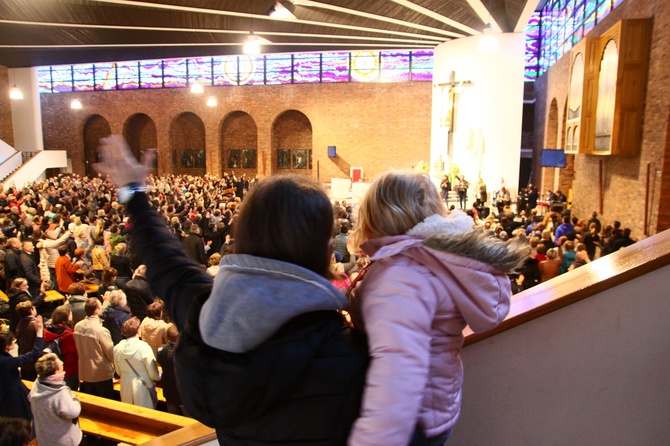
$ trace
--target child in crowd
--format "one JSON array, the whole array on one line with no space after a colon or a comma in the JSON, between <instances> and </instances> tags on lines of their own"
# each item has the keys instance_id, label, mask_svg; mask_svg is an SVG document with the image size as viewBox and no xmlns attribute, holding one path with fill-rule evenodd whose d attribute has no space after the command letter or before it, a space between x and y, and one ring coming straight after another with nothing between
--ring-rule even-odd
<instances>
[{"instance_id":1,"label":"child in crowd","mask_svg":"<svg viewBox=\"0 0 670 446\"><path fill-rule=\"evenodd\" d=\"M353 243L371 257L372 262L366 271L358 276L352 295L351 316L356 329L367 333L371 358L360 418L355 422L348 445L443 445L459 416L463 375L460 353L463 343L462 331L467 324L476 332L492 329L502 321L509 310L510 286L506 273L519 267L530 253L525 243L516 239L507 243L491 237L486 231L472 231L473 220L461 211L447 212L438 192L427 174L390 172L378 177L372 184L360 205L358 226L352 235Z\"/></svg>"},{"instance_id":2,"label":"child in crowd","mask_svg":"<svg viewBox=\"0 0 670 446\"><path fill-rule=\"evenodd\" d=\"M29 399L34 417L34 425L36 436L40 446L76 446L80 444L82 437L82 432L78 424L77 418L81 411L81 404L74 396L64 380L65 374L63 363L55 353L49 353L38 359L35 366L39 378L34 383L29 395Z\"/></svg>"}]
</instances>

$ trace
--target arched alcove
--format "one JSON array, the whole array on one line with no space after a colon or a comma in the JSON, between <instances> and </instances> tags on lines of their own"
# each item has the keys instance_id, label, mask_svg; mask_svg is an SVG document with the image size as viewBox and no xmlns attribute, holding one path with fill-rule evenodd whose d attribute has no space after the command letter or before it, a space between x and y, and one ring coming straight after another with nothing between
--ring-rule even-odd
<instances>
[{"instance_id":1,"label":"arched alcove","mask_svg":"<svg viewBox=\"0 0 670 446\"><path fill-rule=\"evenodd\" d=\"M169 162L174 172L179 174L202 175L206 174L206 160L205 127L203 121L196 114L189 112L185 112L176 117L172 122L170 126L170 158Z\"/></svg>"},{"instance_id":2,"label":"arched alcove","mask_svg":"<svg viewBox=\"0 0 670 446\"><path fill-rule=\"evenodd\" d=\"M140 161L146 150L151 149L157 149L157 134L155 122L148 115L141 113L137 113L128 118L124 125L124 136L136 158ZM157 163L160 155L158 153L154 164L154 168L158 168Z\"/></svg>"},{"instance_id":3,"label":"arched alcove","mask_svg":"<svg viewBox=\"0 0 670 446\"><path fill-rule=\"evenodd\" d=\"M253 177L259 172L264 172L263 163L265 159L264 153L258 154L258 129L256 123L250 115L241 111L235 111L228 114L222 121L220 129L221 134L220 145L221 172L229 172L234 171L236 175L246 174L248 176Z\"/></svg>"},{"instance_id":4,"label":"arched alcove","mask_svg":"<svg viewBox=\"0 0 670 446\"><path fill-rule=\"evenodd\" d=\"M271 171L274 173L302 173L311 175L312 169L312 125L306 115L299 111L295 110L288 110L277 116L272 126L272 154Z\"/></svg>"},{"instance_id":5,"label":"arched alcove","mask_svg":"<svg viewBox=\"0 0 670 446\"><path fill-rule=\"evenodd\" d=\"M109 122L103 117L99 115L91 115L86 121L83 128L84 156L85 175L90 177L98 174L93 167L93 164L97 162L97 149L99 146L99 140L104 137L111 135L111 128Z\"/></svg>"}]
</instances>

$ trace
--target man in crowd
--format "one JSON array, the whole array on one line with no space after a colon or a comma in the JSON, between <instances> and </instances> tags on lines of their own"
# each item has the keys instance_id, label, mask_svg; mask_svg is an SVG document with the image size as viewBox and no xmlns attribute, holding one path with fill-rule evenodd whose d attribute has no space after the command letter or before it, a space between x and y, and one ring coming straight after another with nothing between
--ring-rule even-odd
<instances>
[{"instance_id":1,"label":"man in crowd","mask_svg":"<svg viewBox=\"0 0 670 446\"><path fill-rule=\"evenodd\" d=\"M148 305L154 302L155 297L146 279L146 265L140 265L134 272L133 279L127 282L124 292L125 292L127 298L127 302L133 316L136 316L141 321L145 318L147 314L146 310Z\"/></svg>"},{"instance_id":2,"label":"man in crowd","mask_svg":"<svg viewBox=\"0 0 670 446\"><path fill-rule=\"evenodd\" d=\"M97 298L89 298L85 304L85 312L87 317L75 325L74 337L79 357L79 377L82 382L81 391L87 393L110 399L115 399L113 387L114 364L113 351L114 345L109 331L103 327L100 317L102 310L100 302Z\"/></svg>"}]
</instances>

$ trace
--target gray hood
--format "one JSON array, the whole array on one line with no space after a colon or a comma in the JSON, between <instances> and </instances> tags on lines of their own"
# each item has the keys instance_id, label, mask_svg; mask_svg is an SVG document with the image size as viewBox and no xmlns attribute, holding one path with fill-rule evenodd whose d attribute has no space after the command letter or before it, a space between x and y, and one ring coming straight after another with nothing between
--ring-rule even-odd
<instances>
[{"instance_id":1,"label":"gray hood","mask_svg":"<svg viewBox=\"0 0 670 446\"><path fill-rule=\"evenodd\" d=\"M323 310L340 310L348 307L348 302L344 295L325 278L309 270L293 264L244 254L226 255L221 261L220 269L215 279L211 295L202 308L199 319L200 330L204 342L209 346L229 352L240 353L252 350L268 339L290 320L304 313Z\"/></svg>"}]
</instances>

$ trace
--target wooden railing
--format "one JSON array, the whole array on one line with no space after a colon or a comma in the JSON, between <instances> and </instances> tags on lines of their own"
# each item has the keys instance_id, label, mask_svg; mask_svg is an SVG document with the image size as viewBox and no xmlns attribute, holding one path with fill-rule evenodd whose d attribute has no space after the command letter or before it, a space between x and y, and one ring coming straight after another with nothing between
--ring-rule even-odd
<instances>
[{"instance_id":1,"label":"wooden railing","mask_svg":"<svg viewBox=\"0 0 670 446\"><path fill-rule=\"evenodd\" d=\"M469 345L543 316L647 273L670 264L670 230L666 230L567 273L513 296L510 312L503 323L495 329L484 333L474 333L466 328L465 346Z\"/></svg>"},{"instance_id":2,"label":"wooden railing","mask_svg":"<svg viewBox=\"0 0 670 446\"><path fill-rule=\"evenodd\" d=\"M79 392L72 392L81 403L82 409L79 419L80 427L84 433L107 439L132 445L149 445L153 446L182 445L201 445L217 438L214 430L201 424L194 419L111 400ZM29 381L23 381L30 388L33 383Z\"/></svg>"}]
</instances>

